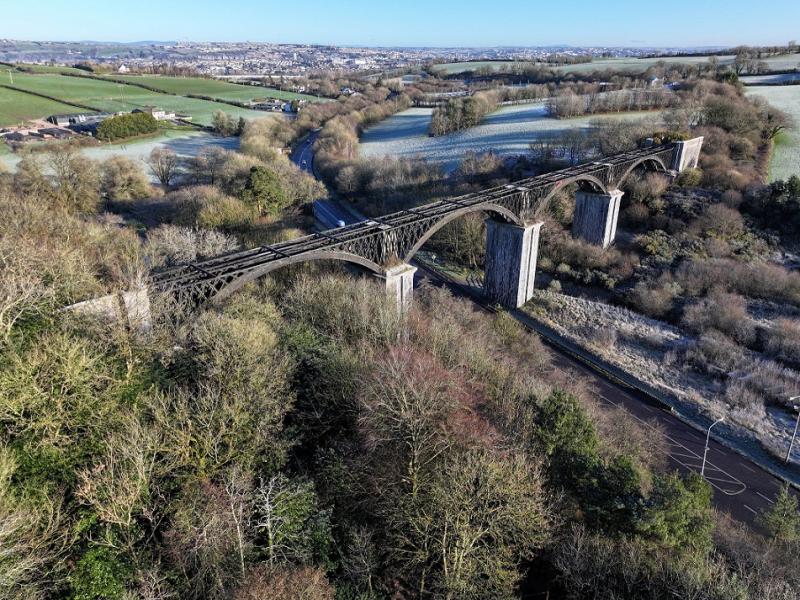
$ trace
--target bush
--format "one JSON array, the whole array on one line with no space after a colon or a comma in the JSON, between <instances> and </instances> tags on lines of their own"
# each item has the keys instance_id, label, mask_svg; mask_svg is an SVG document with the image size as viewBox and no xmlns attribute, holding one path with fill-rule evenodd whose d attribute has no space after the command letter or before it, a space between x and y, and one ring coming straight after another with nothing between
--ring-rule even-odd
<instances>
[{"instance_id":1,"label":"bush","mask_svg":"<svg viewBox=\"0 0 800 600\"><path fill-rule=\"evenodd\" d=\"M680 286L674 282L670 275L660 277L657 281L645 280L638 282L629 295L629 300L636 310L648 316L659 318L663 317L673 309L675 301L679 296L681 292Z\"/></svg>"},{"instance_id":2,"label":"bush","mask_svg":"<svg viewBox=\"0 0 800 600\"><path fill-rule=\"evenodd\" d=\"M727 259L685 260L675 272L675 278L688 295L697 296L716 288L720 288L752 298L778 299L796 304L800 303L800 273L791 272L776 264L755 262L745 263Z\"/></svg>"},{"instance_id":3,"label":"bush","mask_svg":"<svg viewBox=\"0 0 800 600\"><path fill-rule=\"evenodd\" d=\"M687 169L680 173L676 181L677 185L684 187L695 187L699 186L703 178L702 170L696 168L694 169Z\"/></svg>"},{"instance_id":4,"label":"bush","mask_svg":"<svg viewBox=\"0 0 800 600\"><path fill-rule=\"evenodd\" d=\"M104 196L112 200L131 200L147 197L151 192L150 182L139 165L131 159L124 156L114 156L101 163L101 191Z\"/></svg>"},{"instance_id":5,"label":"bush","mask_svg":"<svg viewBox=\"0 0 800 600\"><path fill-rule=\"evenodd\" d=\"M800 365L800 320L796 319L778 319L772 323L772 326L766 331L766 351L771 355L785 363L793 365Z\"/></svg>"},{"instance_id":6,"label":"bush","mask_svg":"<svg viewBox=\"0 0 800 600\"><path fill-rule=\"evenodd\" d=\"M171 265L193 262L199 258L214 256L235 250L238 246L237 240L218 231L199 230L171 225L163 225L148 232L145 250L150 258L152 267L156 268Z\"/></svg>"},{"instance_id":7,"label":"bush","mask_svg":"<svg viewBox=\"0 0 800 600\"><path fill-rule=\"evenodd\" d=\"M255 216L253 209L238 199L226 195L217 188L210 186L197 186L180 189L166 197L174 203L175 219L176 224L192 227L199 227L209 229L219 228L225 230L236 230L244 228L252 222Z\"/></svg>"},{"instance_id":8,"label":"bush","mask_svg":"<svg viewBox=\"0 0 800 600\"><path fill-rule=\"evenodd\" d=\"M105 120L98 126L97 133L97 138L103 141L113 141L144 134L152 133L158 130L158 122L153 116L147 113L132 113L111 117Z\"/></svg>"},{"instance_id":9,"label":"bush","mask_svg":"<svg viewBox=\"0 0 800 600\"><path fill-rule=\"evenodd\" d=\"M699 332L704 332L710 329L715 329L729 336L740 344L749 345L755 341L755 325L747 313L747 307L745 299L737 295L723 292L715 291L706 298L685 307L682 323L690 329Z\"/></svg>"}]
</instances>

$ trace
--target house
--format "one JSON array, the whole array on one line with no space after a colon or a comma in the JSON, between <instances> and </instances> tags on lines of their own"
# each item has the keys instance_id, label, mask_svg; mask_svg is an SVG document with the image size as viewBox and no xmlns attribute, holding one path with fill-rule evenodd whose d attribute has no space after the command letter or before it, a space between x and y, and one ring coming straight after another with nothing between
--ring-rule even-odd
<instances>
[{"instance_id":1,"label":"house","mask_svg":"<svg viewBox=\"0 0 800 600\"><path fill-rule=\"evenodd\" d=\"M274 100L268 100L270 101L260 102L253 105L253 108L257 110L277 112L281 112L284 108L284 103L280 101Z\"/></svg>"},{"instance_id":2,"label":"house","mask_svg":"<svg viewBox=\"0 0 800 600\"><path fill-rule=\"evenodd\" d=\"M153 106L145 106L145 107L134 109L131 113L144 113L149 114L159 121L164 120L173 120L177 117L174 112L170 113L160 108Z\"/></svg>"},{"instance_id":3,"label":"house","mask_svg":"<svg viewBox=\"0 0 800 600\"><path fill-rule=\"evenodd\" d=\"M125 74L130 72L130 70L126 65L122 64L117 70L117 72L121 74Z\"/></svg>"}]
</instances>

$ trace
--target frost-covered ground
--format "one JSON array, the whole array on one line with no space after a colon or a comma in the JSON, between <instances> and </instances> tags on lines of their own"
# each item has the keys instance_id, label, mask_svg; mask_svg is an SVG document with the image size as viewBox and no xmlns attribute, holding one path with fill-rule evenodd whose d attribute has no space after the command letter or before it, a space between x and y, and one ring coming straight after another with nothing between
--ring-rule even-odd
<instances>
[{"instance_id":1,"label":"frost-covered ground","mask_svg":"<svg viewBox=\"0 0 800 600\"><path fill-rule=\"evenodd\" d=\"M138 140L132 143L106 144L83 148L79 152L92 159L103 160L115 155L122 155L144 164L145 160L153 149L158 147L171 149L180 157L185 158L196 156L203 148L217 147L236 151L239 147L239 137L222 137L205 132L168 131L157 137ZM0 152L0 163L13 172L20 159L19 155L10 152L4 153Z\"/></svg>"},{"instance_id":2,"label":"frost-covered ground","mask_svg":"<svg viewBox=\"0 0 800 600\"><path fill-rule=\"evenodd\" d=\"M722 396L721 384L712 378L689 368L678 358L680 351L695 342L695 338L676 328L626 309L591 300L548 291L536 291L532 300L523 309L554 329L558 334L600 356L605 360L658 390L667 397L675 399L677 403L674 407L688 417L696 414L717 417L724 414L728 419L726 429L742 441L756 439L775 456L785 453L792 431L793 421L785 412L765 407L734 408L727 405ZM743 351L755 362L761 358L755 352ZM797 459L800 453L796 452L792 454Z\"/></svg>"},{"instance_id":3,"label":"frost-covered ground","mask_svg":"<svg viewBox=\"0 0 800 600\"><path fill-rule=\"evenodd\" d=\"M800 175L800 130L795 128L784 133L776 140L774 156L771 163L770 174L770 180L785 179L792 175ZM794 85L787 86L751 86L746 89L748 95L757 95L763 97L772 105L790 114L796 122L800 122L800 86Z\"/></svg>"},{"instance_id":4,"label":"frost-covered ground","mask_svg":"<svg viewBox=\"0 0 800 600\"><path fill-rule=\"evenodd\" d=\"M772 74L762 75L744 76L740 77L740 80L747 85L756 85L782 83L793 81L800 80L800 73L784 73L780 74Z\"/></svg>"},{"instance_id":5,"label":"frost-covered ground","mask_svg":"<svg viewBox=\"0 0 800 600\"><path fill-rule=\"evenodd\" d=\"M641 112L587 117L560 120L548 117L543 103L504 107L488 116L481 125L445 136L429 137L427 132L433 109L414 108L403 111L366 130L361 138L360 153L362 157L420 157L443 164L446 170L453 170L468 152L483 152L492 151L500 156L515 156L528 153L530 142L543 139L558 138L568 130L578 128L588 128L591 121L598 118L611 119L638 120L645 119L658 120L657 114Z\"/></svg>"}]
</instances>

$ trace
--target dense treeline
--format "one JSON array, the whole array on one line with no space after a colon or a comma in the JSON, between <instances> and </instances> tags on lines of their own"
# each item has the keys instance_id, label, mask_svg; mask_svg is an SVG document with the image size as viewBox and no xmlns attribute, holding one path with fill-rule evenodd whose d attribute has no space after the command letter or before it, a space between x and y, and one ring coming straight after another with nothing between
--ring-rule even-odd
<instances>
[{"instance_id":1,"label":"dense treeline","mask_svg":"<svg viewBox=\"0 0 800 600\"><path fill-rule=\"evenodd\" d=\"M569 118L593 114L610 113L664 109L675 106L678 100L672 90L662 89L634 89L579 95L569 89L561 91L547 100L547 111L550 116L558 118Z\"/></svg>"},{"instance_id":2,"label":"dense treeline","mask_svg":"<svg viewBox=\"0 0 800 600\"><path fill-rule=\"evenodd\" d=\"M621 413L603 410L578 381L554 371L540 342L503 315L488 317L437 289L421 291L417 308L403 321L385 304L372 280L297 271L242 291L223 306L207 309L186 322L174 321L175 306L155 304L155 329L144 335L55 310L90 293L132 286L146 256L158 265L169 259L173 226L151 229L141 241L132 230L55 203L42 211L42 198L27 198L5 177L0 202L4 334L0 346L0 416L3 420L0 493L0 521L11 534L3 539L0 588L5 598L155 599L176 597L292 600L296 598L515 598L523 592L574 598L660 598L665 597L786 599L797 584L797 517L789 497L764 520L775 540L768 542L712 514L709 487L698 477L683 479L664 469L664 438ZM192 248L207 251L221 240L194 237ZM528 567L539 574L524 580Z\"/></svg>"},{"instance_id":3,"label":"dense treeline","mask_svg":"<svg viewBox=\"0 0 800 600\"><path fill-rule=\"evenodd\" d=\"M498 105L498 94L491 92L480 92L466 98L456 98L448 100L446 104L438 107L434 110L429 128L429 134L433 136L443 135L476 126L482 121L484 117L495 110Z\"/></svg>"},{"instance_id":4,"label":"dense treeline","mask_svg":"<svg viewBox=\"0 0 800 600\"><path fill-rule=\"evenodd\" d=\"M132 113L114 116L105 120L98 126L97 133L97 138L102 141L112 141L145 134L153 133L158 130L158 122L153 116L147 113Z\"/></svg>"}]
</instances>

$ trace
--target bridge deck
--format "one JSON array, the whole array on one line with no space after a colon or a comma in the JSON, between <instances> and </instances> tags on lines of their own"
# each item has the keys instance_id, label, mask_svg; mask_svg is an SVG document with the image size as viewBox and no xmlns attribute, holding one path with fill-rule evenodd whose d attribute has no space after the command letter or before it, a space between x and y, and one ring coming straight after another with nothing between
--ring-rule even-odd
<instances>
[{"instance_id":1,"label":"bridge deck","mask_svg":"<svg viewBox=\"0 0 800 600\"><path fill-rule=\"evenodd\" d=\"M588 163L571 167L454 198L437 201L426 205L389 214L381 217L272 245L234 252L189 264L166 269L152 275L152 284L159 291L178 290L211 283L219 279L221 285L271 263L275 264L294 262L303 255L340 251L353 253L352 245L383 244L388 234L422 223L438 221L455 212L476 209L483 205L501 205L512 198L545 190L552 190L580 178L593 178L607 186L615 183L614 178L620 176L619 169L649 158L672 156L674 144L639 149Z\"/></svg>"}]
</instances>

